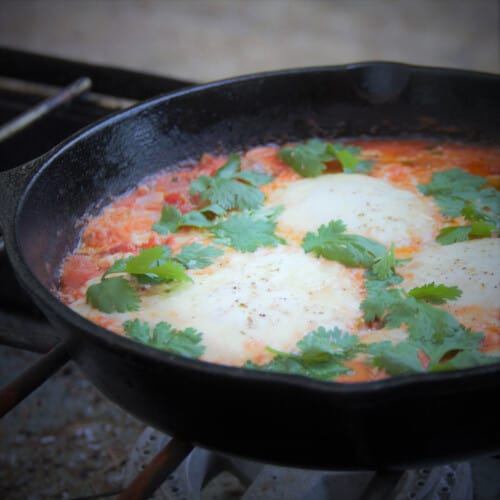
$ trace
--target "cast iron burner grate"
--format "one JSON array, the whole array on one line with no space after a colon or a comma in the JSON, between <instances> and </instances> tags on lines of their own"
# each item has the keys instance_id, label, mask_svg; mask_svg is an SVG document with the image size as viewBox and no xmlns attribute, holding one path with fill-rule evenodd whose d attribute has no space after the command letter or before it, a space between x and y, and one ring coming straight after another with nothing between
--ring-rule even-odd
<instances>
[{"instance_id":1,"label":"cast iron burner grate","mask_svg":"<svg viewBox=\"0 0 500 500\"><path fill-rule=\"evenodd\" d=\"M470 500L474 499L471 464L463 463L423 468L401 472L344 471L340 472L297 469L263 464L224 455L202 449L196 447L158 489L153 498L157 500L229 500L330 500ZM125 483L130 483L162 448L172 439L148 426L140 436L132 451L125 469Z\"/></svg>"}]
</instances>

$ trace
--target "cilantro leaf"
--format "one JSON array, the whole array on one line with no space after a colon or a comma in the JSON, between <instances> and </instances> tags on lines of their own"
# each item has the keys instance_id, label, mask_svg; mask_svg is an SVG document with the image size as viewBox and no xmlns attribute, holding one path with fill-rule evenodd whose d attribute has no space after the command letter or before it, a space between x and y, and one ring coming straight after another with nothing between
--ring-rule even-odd
<instances>
[{"instance_id":1,"label":"cilantro leaf","mask_svg":"<svg viewBox=\"0 0 500 500\"><path fill-rule=\"evenodd\" d=\"M407 323L410 339L418 345L427 355L430 359L430 368L441 361L442 358L448 354L456 351L469 350L477 350L480 346L484 336L481 332L472 332L461 325L452 314L447 311L425 303L417 302L417 306L415 314L413 318L409 317Z\"/></svg>"},{"instance_id":2,"label":"cilantro leaf","mask_svg":"<svg viewBox=\"0 0 500 500\"><path fill-rule=\"evenodd\" d=\"M316 177L322 174L326 167L326 163L331 161L335 158L335 154L327 148L327 144L317 139L312 139L304 144L299 144L293 147L284 147L279 151L278 156L294 170L304 177Z\"/></svg>"},{"instance_id":3,"label":"cilantro leaf","mask_svg":"<svg viewBox=\"0 0 500 500\"><path fill-rule=\"evenodd\" d=\"M498 358L481 353L477 349L480 336L469 332L470 338L464 343L460 344L455 340L447 339L448 345L444 344L438 347L417 341L404 341L394 345L389 341L372 344L368 346L368 353L373 354L372 365L385 370L388 374L393 376L416 373L437 372L460 369L482 365L498 361ZM418 358L419 352L424 352L429 358L429 364L426 369ZM443 357L448 358L443 361Z\"/></svg>"},{"instance_id":4,"label":"cilantro leaf","mask_svg":"<svg viewBox=\"0 0 500 500\"><path fill-rule=\"evenodd\" d=\"M124 322L123 326L126 334L135 339L152 347L164 350L187 357L196 358L202 355L206 348L200 344L202 338L202 334L193 328L189 328L182 330L176 330L169 324L165 322L161 322L157 323L152 331L148 323L137 319Z\"/></svg>"},{"instance_id":5,"label":"cilantro leaf","mask_svg":"<svg viewBox=\"0 0 500 500\"><path fill-rule=\"evenodd\" d=\"M133 277L141 284L156 284L173 281L178 282L191 281L185 267L180 263L171 258L171 250L166 246L157 246L140 251L139 255L117 260L104 274L99 283L90 286L86 291L87 302L103 312L110 313L115 311L120 312L129 311L138 309L140 301L138 294L131 282L121 276L109 278L109 274L126 273Z\"/></svg>"},{"instance_id":6,"label":"cilantro leaf","mask_svg":"<svg viewBox=\"0 0 500 500\"><path fill-rule=\"evenodd\" d=\"M478 208L484 212L488 212L497 216L500 216L500 192L493 187L489 187L481 190L480 193L480 201L475 204Z\"/></svg>"},{"instance_id":7,"label":"cilantro leaf","mask_svg":"<svg viewBox=\"0 0 500 500\"><path fill-rule=\"evenodd\" d=\"M103 278L106 278L108 275L113 274L126 273L126 265L127 261L130 257L127 258L119 259L112 264L103 275Z\"/></svg>"},{"instance_id":8,"label":"cilantro leaf","mask_svg":"<svg viewBox=\"0 0 500 500\"><path fill-rule=\"evenodd\" d=\"M319 227L317 234L307 233L302 243L302 246L306 253L314 252L316 256L321 256L330 260L334 260L351 267L370 267L376 259L380 258L384 255L386 250L384 245L363 236L350 234L345 234L346 226L341 220L335 220Z\"/></svg>"},{"instance_id":9,"label":"cilantro leaf","mask_svg":"<svg viewBox=\"0 0 500 500\"><path fill-rule=\"evenodd\" d=\"M473 222L471 225L463 226L450 226L441 229L436 239L441 245L447 245L476 238L481 238L490 237L495 230L496 226L485 221L481 220Z\"/></svg>"},{"instance_id":10,"label":"cilantro leaf","mask_svg":"<svg viewBox=\"0 0 500 500\"><path fill-rule=\"evenodd\" d=\"M365 350L365 345L361 344L358 337L342 331L337 328L329 330L319 326L318 330L308 333L297 345L300 353L287 353L268 348L275 355L271 362L265 365L258 365L248 361L244 367L273 372L282 372L303 375L322 380L331 380L350 371L345 365L344 362L353 358Z\"/></svg>"},{"instance_id":11,"label":"cilantro leaf","mask_svg":"<svg viewBox=\"0 0 500 500\"><path fill-rule=\"evenodd\" d=\"M396 273L396 266L398 265L398 261L395 257L394 250L394 244L391 244L391 247L381 256L376 258L373 263L372 270L377 279L384 281L389 279L393 277Z\"/></svg>"},{"instance_id":12,"label":"cilantro leaf","mask_svg":"<svg viewBox=\"0 0 500 500\"><path fill-rule=\"evenodd\" d=\"M458 287L432 283L420 287L416 287L406 292L402 289L391 287L403 280L395 273L387 278L385 272L377 275L373 268L381 261L377 261L366 274L366 297L361 306L366 324L370 324L377 320L387 329L398 328L405 325L408 332L408 340L394 345L390 342L372 344L368 349L368 353L372 355L372 364L387 371L390 375L397 375L452 369L453 364L444 365L449 360L461 352L474 353L480 348L484 335L481 333L473 332L462 326L450 312L434 306L460 297L462 293ZM425 370L419 358L420 351L427 356L428 365Z\"/></svg>"},{"instance_id":13,"label":"cilantro leaf","mask_svg":"<svg viewBox=\"0 0 500 500\"><path fill-rule=\"evenodd\" d=\"M461 213L466 220L473 222L477 222L482 221L490 224L495 226L495 219L489 214L483 211L475 209L472 205L468 204L462 209ZM482 190L483 193L488 190Z\"/></svg>"},{"instance_id":14,"label":"cilantro leaf","mask_svg":"<svg viewBox=\"0 0 500 500\"><path fill-rule=\"evenodd\" d=\"M366 297L360 307L364 314L364 321L369 324L377 320L385 324L393 311L404 308L404 296L401 290L396 288L386 288L385 283L377 281L368 281L365 286L367 291ZM395 327L400 326L397 323Z\"/></svg>"},{"instance_id":15,"label":"cilantro leaf","mask_svg":"<svg viewBox=\"0 0 500 500\"><path fill-rule=\"evenodd\" d=\"M462 291L456 286L449 287L441 284L437 285L433 282L420 287L416 287L408 291L408 296L434 304L442 304L449 300L455 300L462 295Z\"/></svg>"},{"instance_id":16,"label":"cilantro leaf","mask_svg":"<svg viewBox=\"0 0 500 500\"><path fill-rule=\"evenodd\" d=\"M302 358L307 362L314 362L329 359L334 356L350 359L363 350L363 346L359 341L359 337L342 331L338 327L331 330L327 330L323 327L319 327L317 330L309 333L296 344L302 354Z\"/></svg>"},{"instance_id":17,"label":"cilantro leaf","mask_svg":"<svg viewBox=\"0 0 500 500\"><path fill-rule=\"evenodd\" d=\"M201 269L211 265L214 259L224 254L222 250L212 246L204 246L198 243L194 243L183 247L182 247L181 251L174 256L174 259L179 262L188 269Z\"/></svg>"},{"instance_id":18,"label":"cilantro leaf","mask_svg":"<svg viewBox=\"0 0 500 500\"><path fill-rule=\"evenodd\" d=\"M248 170L241 170L234 175L234 179L235 178L248 184L254 186L260 186L269 183L272 179L272 177L266 174L254 171Z\"/></svg>"},{"instance_id":19,"label":"cilantro leaf","mask_svg":"<svg viewBox=\"0 0 500 500\"><path fill-rule=\"evenodd\" d=\"M190 184L190 194L200 194L201 200L205 202L209 202L220 209L227 211L235 209L239 210L259 208L262 204L266 195L257 187L271 181L272 177L260 173L240 170L241 164L240 155L232 154L228 160L212 177L203 175L199 177Z\"/></svg>"},{"instance_id":20,"label":"cilantro leaf","mask_svg":"<svg viewBox=\"0 0 500 500\"><path fill-rule=\"evenodd\" d=\"M358 172L367 173L371 168L371 161L361 159L358 155L362 149L359 148L324 142L318 139L312 139L303 144L299 144L293 147L286 146L279 151L278 156L294 170L304 177L316 177L322 174L326 168L328 163L335 159L339 160L344 172L351 173Z\"/></svg>"},{"instance_id":21,"label":"cilantro leaf","mask_svg":"<svg viewBox=\"0 0 500 500\"><path fill-rule=\"evenodd\" d=\"M160 234L165 235L176 232L180 226L180 222L182 218L181 212L175 207L171 205L164 205L162 208L160 220L154 224L153 223L152 229Z\"/></svg>"},{"instance_id":22,"label":"cilantro leaf","mask_svg":"<svg viewBox=\"0 0 500 500\"><path fill-rule=\"evenodd\" d=\"M455 287L448 287L432 284L414 290L414 296L406 295L401 289L393 288L385 288L381 285L374 285L369 282L367 286L367 297L361 305L366 323L370 323L376 319L380 320L384 326L390 329L406 325L409 335L409 340L415 348L424 352L430 359L430 369L449 353L457 351L478 349L483 338L482 334L469 331L460 324L452 314L445 310L435 307L424 300L430 300L442 304L446 299L458 297L459 290Z\"/></svg>"},{"instance_id":23,"label":"cilantro leaf","mask_svg":"<svg viewBox=\"0 0 500 500\"><path fill-rule=\"evenodd\" d=\"M443 228L440 230L436 239L437 242L443 245L447 245L455 243L469 240L471 230L471 226L449 226Z\"/></svg>"},{"instance_id":24,"label":"cilantro leaf","mask_svg":"<svg viewBox=\"0 0 500 500\"><path fill-rule=\"evenodd\" d=\"M359 154L362 148L350 146L343 146L339 144L331 144L329 147L341 165L345 173L369 173L372 167L373 162L369 160L360 159Z\"/></svg>"},{"instance_id":25,"label":"cilantro leaf","mask_svg":"<svg viewBox=\"0 0 500 500\"><path fill-rule=\"evenodd\" d=\"M487 209L498 213L500 196L496 190L492 188L481 189L487 183L487 179L469 173L461 169L455 168L433 174L431 182L425 185L419 185L418 188L425 196L433 196L440 207L443 214L452 217L456 217L462 214L462 210L468 205L474 206L481 210Z\"/></svg>"},{"instance_id":26,"label":"cilantro leaf","mask_svg":"<svg viewBox=\"0 0 500 500\"><path fill-rule=\"evenodd\" d=\"M437 236L436 240L443 245L447 245L462 241L466 241L475 238L490 237L497 228L499 223L498 216L494 218L495 212L486 212L475 208L468 202L461 210L461 214L466 220L471 222L471 225L461 226L450 226L442 228ZM493 201L490 206L494 207L497 213L499 212L498 205L500 198L496 202L496 205ZM482 193L489 191L489 189L484 189Z\"/></svg>"},{"instance_id":27,"label":"cilantro leaf","mask_svg":"<svg viewBox=\"0 0 500 500\"><path fill-rule=\"evenodd\" d=\"M210 231L215 237L214 242L231 247L242 252L252 252L261 247L273 247L286 241L274 234L276 223L274 220L278 210L270 211L266 211L262 210L257 212L237 213L226 219L214 224Z\"/></svg>"},{"instance_id":28,"label":"cilantro leaf","mask_svg":"<svg viewBox=\"0 0 500 500\"><path fill-rule=\"evenodd\" d=\"M136 256L127 259L125 268L126 272L132 275L145 275L165 281L175 280L176 281L191 281L185 271L185 267L171 258L171 253L169 248L165 246L157 246L143 250Z\"/></svg>"},{"instance_id":29,"label":"cilantro leaf","mask_svg":"<svg viewBox=\"0 0 500 500\"><path fill-rule=\"evenodd\" d=\"M133 311L139 309L139 298L135 290L125 278L119 276L105 279L100 282L92 285L87 289L86 298L87 303L105 313Z\"/></svg>"},{"instance_id":30,"label":"cilantro leaf","mask_svg":"<svg viewBox=\"0 0 500 500\"><path fill-rule=\"evenodd\" d=\"M372 365L385 370L390 375L395 376L414 373L423 373L425 371L418 357L419 349L414 345L408 342L401 342L395 345L388 341L372 344L368 346L368 352L373 355Z\"/></svg>"},{"instance_id":31,"label":"cilantro leaf","mask_svg":"<svg viewBox=\"0 0 500 500\"><path fill-rule=\"evenodd\" d=\"M157 233L164 235L177 232L181 227L186 226L198 227L201 228L210 226L211 222L206 218L202 212L198 211L193 211L183 214L175 207L171 205L163 205L160 220L153 225L152 228Z\"/></svg>"},{"instance_id":32,"label":"cilantro leaf","mask_svg":"<svg viewBox=\"0 0 500 500\"><path fill-rule=\"evenodd\" d=\"M456 355L445 361L437 364L432 367L433 372L452 370L468 368L485 365L491 363L498 362L500 357L488 355L478 351L459 351Z\"/></svg>"}]
</instances>

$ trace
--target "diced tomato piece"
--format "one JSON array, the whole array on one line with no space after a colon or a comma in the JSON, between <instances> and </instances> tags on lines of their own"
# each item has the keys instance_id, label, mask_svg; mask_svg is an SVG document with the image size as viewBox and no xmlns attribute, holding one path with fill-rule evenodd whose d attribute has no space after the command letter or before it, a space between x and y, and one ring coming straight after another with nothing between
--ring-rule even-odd
<instances>
[{"instance_id":1,"label":"diced tomato piece","mask_svg":"<svg viewBox=\"0 0 500 500\"><path fill-rule=\"evenodd\" d=\"M64 294L75 295L87 281L101 274L102 270L88 255L71 255L64 261L61 285L61 289Z\"/></svg>"}]
</instances>

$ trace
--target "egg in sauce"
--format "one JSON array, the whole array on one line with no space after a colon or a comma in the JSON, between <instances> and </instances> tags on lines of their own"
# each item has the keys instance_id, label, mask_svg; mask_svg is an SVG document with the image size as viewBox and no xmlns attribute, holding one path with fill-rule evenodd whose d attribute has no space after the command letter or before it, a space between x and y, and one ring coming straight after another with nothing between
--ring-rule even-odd
<instances>
[{"instance_id":1,"label":"egg in sauce","mask_svg":"<svg viewBox=\"0 0 500 500\"><path fill-rule=\"evenodd\" d=\"M340 157L326 160L321 174L306 178L288 163L279 145L261 146L239 154L237 168L227 169L234 157L206 154L187 168L159 172L86 221L78 247L63 262L58 296L79 314L120 335L129 335L131 326L149 325L133 337L162 349L159 339L180 332L202 347L194 357L210 362L295 373L342 382L363 382L438 367L463 349L457 368L495 359L500 355L500 241L497 237L498 198L495 189L500 170L500 149L472 145L412 140L357 140L359 160L371 163L368 172L345 171ZM432 183L435 176L452 168L482 179L492 201L479 218L488 219L490 232L443 245L439 240L444 228L469 225L465 216L445 214L438 196L425 194L420 186ZM436 360L417 342L413 316L436 315L467 339ZM151 279L151 266L142 274L122 266L113 274L108 274L111 266L160 247L164 253L155 264L182 267L186 280ZM130 307L101 306L88 291L97 289L113 275L127 281L115 281L135 294ZM321 241L321 227L326 232L328 228L341 237L335 251L364 252L372 263L356 265L331 255L331 249L307 250L306 239ZM392 278L384 286L379 297L398 295L393 304L373 304L373 267L393 251ZM211 183L226 168L227 174L220 184L228 192L235 189L232 203L249 202L239 188L251 185L253 199L259 190L261 198L258 208L222 207L212 200L224 202ZM187 249L211 249L204 262L166 261ZM398 307L415 310L397 324ZM167 229L159 230L156 224L169 214ZM430 284L431 296L421 298L418 294ZM194 213L201 225L184 224ZM164 325L152 343L154 325ZM439 293L459 296L434 298L437 286ZM238 232L233 225L254 223ZM474 344L474 353L461 347ZM372 308L382 311L372 316Z\"/></svg>"}]
</instances>

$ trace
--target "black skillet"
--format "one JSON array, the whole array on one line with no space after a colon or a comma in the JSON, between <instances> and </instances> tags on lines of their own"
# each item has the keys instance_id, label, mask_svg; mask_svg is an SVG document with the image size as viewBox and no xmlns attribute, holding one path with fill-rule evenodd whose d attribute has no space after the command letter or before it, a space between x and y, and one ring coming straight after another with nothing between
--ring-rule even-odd
<instances>
[{"instance_id":1,"label":"black skillet","mask_svg":"<svg viewBox=\"0 0 500 500\"><path fill-rule=\"evenodd\" d=\"M379 469L387 467L407 468L418 465L446 462L500 453L500 411L496 400L500 389L500 363L466 370L438 374L400 377L388 380L359 384L324 383L296 376L263 373L186 359L153 349L103 329L72 312L49 292L57 286L58 270L63 257L77 245L83 214L94 213L113 195L121 194L142 178L168 165L199 156L204 152L230 152L271 141L279 142L318 137L399 137L422 136L500 144L500 76L456 70L418 67L391 63L364 63L346 66L301 69L248 76L186 89L148 101L100 122L75 135L39 159L0 175L0 220L11 263L21 283L61 335L61 344L51 355L62 361L69 355L105 395L144 422L193 444L258 460L286 465L330 469Z\"/></svg>"}]
</instances>

